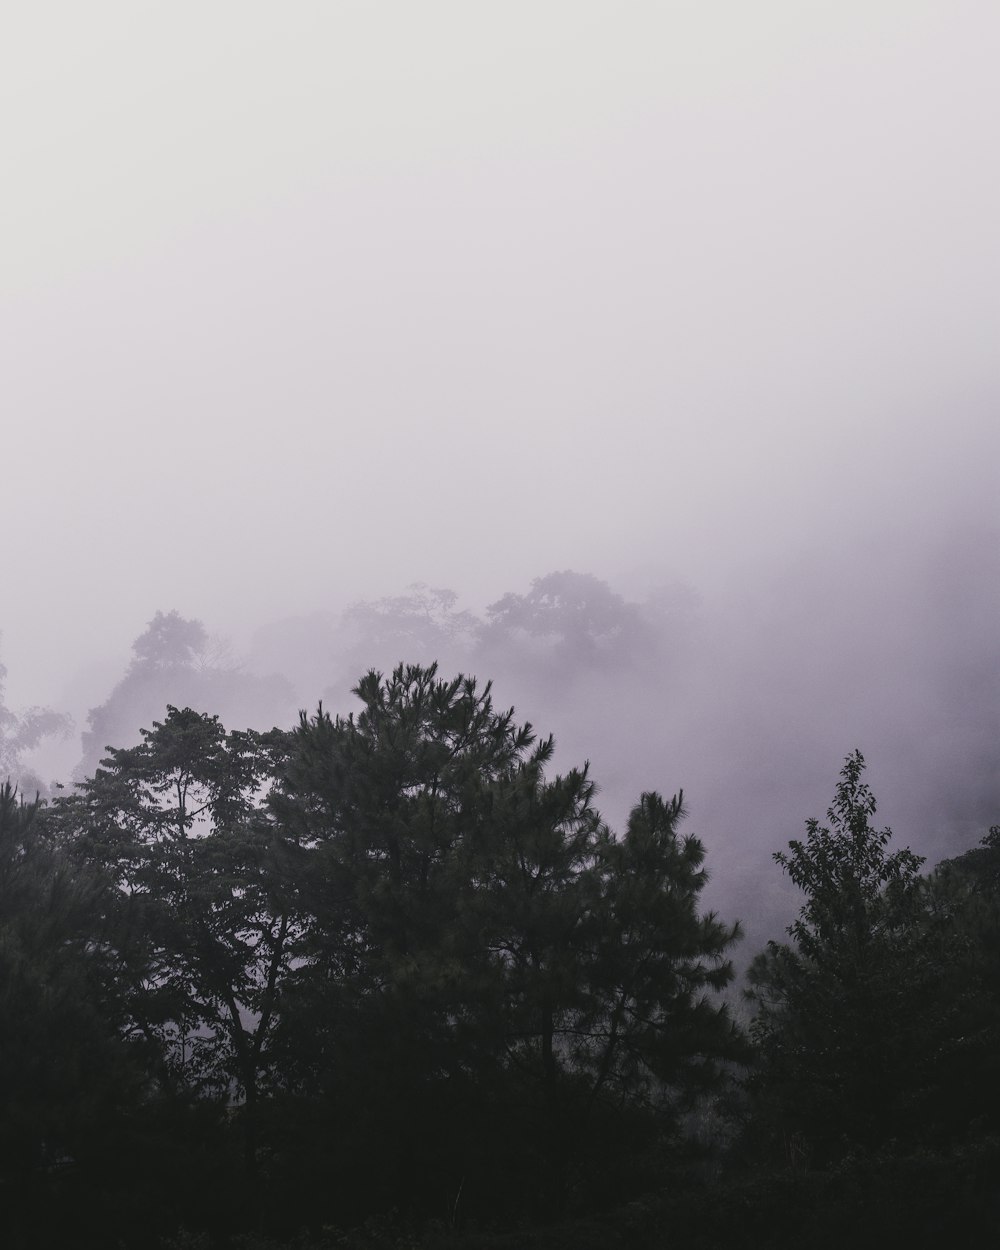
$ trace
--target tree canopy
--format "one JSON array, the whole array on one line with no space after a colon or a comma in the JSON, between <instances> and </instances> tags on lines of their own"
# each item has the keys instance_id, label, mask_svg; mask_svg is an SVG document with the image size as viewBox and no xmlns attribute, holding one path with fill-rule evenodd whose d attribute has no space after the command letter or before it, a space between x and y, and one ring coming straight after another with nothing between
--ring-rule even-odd
<instances>
[{"instance_id":1,"label":"tree canopy","mask_svg":"<svg viewBox=\"0 0 1000 1250\"><path fill-rule=\"evenodd\" d=\"M602 819L588 763L553 774L554 745L469 675L443 678L434 663L362 676L353 714L303 713L293 730L227 730L216 715L170 704L133 745L110 748L91 777L50 804L24 802L10 784L0 787L0 1178L15 1245L149 1244L150 1229L181 1244L235 1246L302 1231L300 1246L437 1244L478 1245L475 1225L510 1227L574 1220L605 1244L660 1244L666 1226L687 1245L751 1244L762 1228L775 1246L839 1244L858 1230L938 1229L926 1216L938 1204L962 1237L992 1201L988 1178L1000 1154L997 827L973 850L923 875L921 860L873 823L877 808L858 750L846 757L828 814L773 857L802 894L798 918L750 966L751 1028L739 1026L727 1004L739 927L704 909L705 846L684 828L685 795L642 792L619 833ZM135 663L187 671L199 633L162 620Z\"/></svg>"},{"instance_id":2,"label":"tree canopy","mask_svg":"<svg viewBox=\"0 0 1000 1250\"><path fill-rule=\"evenodd\" d=\"M951 910L940 906L941 883L920 877L921 860L907 849L888 851L892 830L873 827L876 800L863 780L865 761L857 750L846 758L826 826L807 820L807 837L774 856L805 896L799 915L789 928L790 944L771 943L750 969L751 995L759 1010L753 1027L760 1054L759 1091L787 1149L818 1161L836 1159L857 1148L878 1149L898 1138L926 1143L945 1139L964 1118L953 1114L965 1079L959 1056L970 1015L962 969L964 943Z\"/></svg>"},{"instance_id":3,"label":"tree canopy","mask_svg":"<svg viewBox=\"0 0 1000 1250\"><path fill-rule=\"evenodd\" d=\"M544 1148L531 1180L540 1202L564 1193L567 1175L591 1147L592 1121L610 1108L646 1107L666 1132L675 1126L671 1095L697 1071L701 1080L740 1047L725 1007L705 996L733 976L726 954L737 931L697 912L703 851L696 838L678 839L681 804L645 795L619 845L593 807L594 789L586 767L547 780L553 744L493 705L491 689L469 678L439 679L435 667L399 666L388 678L371 671L356 688L364 708L354 717L302 717L272 806L278 821L312 860L302 898L307 910L303 954L289 988L285 1021L292 1034L309 1038L292 1063L301 1093L324 1090L337 1106L348 1106L373 1054L379 1054L394 1096L377 1128L377 1138L401 1143L395 1171L380 1170L389 1187L413 1200L428 1180L415 1160L427 1163L429 1125L437 1126L441 1169L457 1169L456 1140L448 1136L459 1088L465 1117L517 1122L473 1149L461 1134L467 1204L496 1170L495 1145L513 1153L513 1139L533 1122ZM372 1169L353 1140L352 1156L370 1176Z\"/></svg>"}]
</instances>

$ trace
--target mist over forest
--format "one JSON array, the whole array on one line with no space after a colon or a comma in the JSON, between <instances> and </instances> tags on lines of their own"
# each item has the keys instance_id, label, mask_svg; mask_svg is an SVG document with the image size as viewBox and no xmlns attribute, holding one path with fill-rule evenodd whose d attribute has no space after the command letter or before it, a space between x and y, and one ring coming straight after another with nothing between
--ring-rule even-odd
<instances>
[{"instance_id":1,"label":"mist over forest","mask_svg":"<svg viewBox=\"0 0 1000 1250\"><path fill-rule=\"evenodd\" d=\"M606 0L330 2L58 0L5 13L0 48L5 181L0 203L0 455L0 1242L18 1249L119 1244L135 1250L505 1250L556 1247L941 1245L1000 1230L1000 966L1000 343L999 7L979 0L612 4Z\"/></svg>"},{"instance_id":2,"label":"mist over forest","mask_svg":"<svg viewBox=\"0 0 1000 1250\"><path fill-rule=\"evenodd\" d=\"M357 709L352 689L370 668L387 674L400 663L437 664L443 678L462 673L493 682L495 699L556 740L555 768L566 769L590 761L603 815L617 828L642 790L683 791L692 824L708 850L710 904L742 922L753 946L781 933L798 904L793 889L774 872L771 855L822 811L834 766L847 751L860 746L869 762L884 816L906 843L932 863L972 848L1000 812L1000 657L995 624L1000 612L1000 530L969 524L927 539L915 550L905 536L806 551L782 569L705 594L691 581L663 578L653 566L614 585L584 571L558 570L506 589L477 611L452 590L418 583L341 608L283 616L243 630L244 650L197 618L184 618L167 604L155 612L93 705L36 709L32 732L39 744L13 758L7 730L6 766L23 789L48 793L94 774L108 747L133 746L171 704L219 716L226 728L289 728L319 705L344 717Z\"/></svg>"},{"instance_id":3,"label":"mist over forest","mask_svg":"<svg viewBox=\"0 0 1000 1250\"><path fill-rule=\"evenodd\" d=\"M0 965L7 1012L0 1034L6 1061L0 1176L17 1184L6 1222L15 1244L97 1246L111 1229L122 1245L254 1250L424 1247L441 1250L570 1244L658 1247L677 1232L691 1246L838 1243L847 1235L931 1247L942 1235L971 1236L995 1223L998 843L996 601L997 532L964 528L916 558L881 548L885 577L858 594L859 553L789 568L780 580L707 601L688 582L651 580L625 596L591 573L555 570L472 611L450 590L414 582L395 595L271 621L252 631L246 653L175 610L157 610L80 734L64 710L0 706ZM860 727L868 756L849 748L823 823L837 741ZM46 782L47 745L74 748L72 773ZM899 627L873 635L871 611Z\"/></svg>"}]
</instances>

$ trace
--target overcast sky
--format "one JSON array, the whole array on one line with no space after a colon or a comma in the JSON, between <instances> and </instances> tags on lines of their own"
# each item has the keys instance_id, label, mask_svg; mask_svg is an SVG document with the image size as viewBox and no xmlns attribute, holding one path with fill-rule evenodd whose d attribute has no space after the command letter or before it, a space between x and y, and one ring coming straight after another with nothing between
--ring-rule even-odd
<instances>
[{"instance_id":1,"label":"overcast sky","mask_svg":"<svg viewBox=\"0 0 1000 1250\"><path fill-rule=\"evenodd\" d=\"M993 0L806 0L346 2L48 3L7 4L0 24L2 485L4 572L0 624L12 704L52 701L76 664L119 656L159 607L235 632L275 617L429 580L481 602L558 567L623 577L647 565L709 583L870 530L911 532L915 543L961 519L997 522L1000 307L1000 6Z\"/></svg>"}]
</instances>

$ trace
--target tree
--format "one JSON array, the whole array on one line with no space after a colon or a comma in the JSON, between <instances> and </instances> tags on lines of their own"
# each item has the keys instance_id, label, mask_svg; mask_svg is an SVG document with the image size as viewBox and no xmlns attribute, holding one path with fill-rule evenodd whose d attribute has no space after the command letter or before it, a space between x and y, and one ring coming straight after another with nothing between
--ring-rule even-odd
<instances>
[{"instance_id":1,"label":"tree","mask_svg":"<svg viewBox=\"0 0 1000 1250\"><path fill-rule=\"evenodd\" d=\"M963 884L970 895L995 903L1000 895L1000 825L993 825L977 846L957 857L943 862L935 871L938 877Z\"/></svg>"},{"instance_id":2,"label":"tree","mask_svg":"<svg viewBox=\"0 0 1000 1250\"><path fill-rule=\"evenodd\" d=\"M42 782L33 773L25 768L23 757L47 738L67 735L71 727L71 718L47 708L34 707L17 713L8 708L5 701L6 667L0 663L0 782L9 780L25 789L43 790Z\"/></svg>"},{"instance_id":3,"label":"tree","mask_svg":"<svg viewBox=\"0 0 1000 1250\"><path fill-rule=\"evenodd\" d=\"M807 898L789 931L802 954L822 966L835 968L842 975L849 975L865 962L869 947L881 936L907 924L910 918L905 904L914 897L922 859L906 849L886 854L886 848L892 837L891 829L874 830L869 821L877 810L876 799L862 778L866 766L862 754L857 749L845 759L833 804L827 813L830 828L821 827L816 819L806 821L807 841L790 841L790 855L779 852L773 856Z\"/></svg>"},{"instance_id":4,"label":"tree","mask_svg":"<svg viewBox=\"0 0 1000 1250\"><path fill-rule=\"evenodd\" d=\"M201 621L184 619L175 610L168 613L158 611L148 625L146 630L133 644L134 659L133 664L151 669L173 669L194 667L205 653L209 639L206 631Z\"/></svg>"},{"instance_id":5,"label":"tree","mask_svg":"<svg viewBox=\"0 0 1000 1250\"><path fill-rule=\"evenodd\" d=\"M399 666L388 679L371 671L356 688L364 708L355 718L302 717L272 803L275 820L313 861L302 873L305 935L284 1002L283 1049L306 1115L316 1112L325 1126L347 1120L356 1126L335 1170L354 1177L353 1192L378 1185L377 1204L416 1203L463 1186L467 1204L560 1203L569 1179L612 1118L642 1113L664 1131L676 1126L676 1091L693 1076L706 1078L737 1051L737 1035L724 1008L707 996L732 976L726 954L736 930L697 913L704 852L696 839L676 836L682 805L645 794L621 843L614 839L593 805L594 786L585 767L550 780L544 776L554 745L492 704L491 690L466 677L440 681L435 667ZM330 1139L311 1143L309 1154L329 1161Z\"/></svg>"},{"instance_id":6,"label":"tree","mask_svg":"<svg viewBox=\"0 0 1000 1250\"><path fill-rule=\"evenodd\" d=\"M866 763L858 750L845 759L826 827L809 819L805 841L791 840L789 852L773 856L806 896L797 920L788 929L792 944L771 943L750 967L751 997L759 1008L753 1031L761 1054L761 1071L757 1079L764 1106L773 1112L786 1145L797 1156L827 1160L853 1145L875 1148L914 1120L917 1091L926 1086L935 1050L929 1039L927 1004L939 993L943 965L925 917L919 870L922 860L907 849L887 853L892 830L872 827L877 802L862 778Z\"/></svg>"},{"instance_id":7,"label":"tree","mask_svg":"<svg viewBox=\"0 0 1000 1250\"><path fill-rule=\"evenodd\" d=\"M432 657L467 651L481 624L470 611L456 609L458 595L450 589L412 583L403 594L383 598L374 602L362 601L354 604L343 613L343 625L356 636L351 654L356 654L363 648L368 658L396 665L403 654L421 659L429 665Z\"/></svg>"},{"instance_id":8,"label":"tree","mask_svg":"<svg viewBox=\"0 0 1000 1250\"><path fill-rule=\"evenodd\" d=\"M44 826L40 803L25 803L10 783L0 784L0 1187L4 1195L4 1230L18 1244L65 1244L82 1226L90 1200L76 1204L72 1230L66 1226L60 1200L70 1205L69 1194L97 1190L122 1126L122 1116L140 1096L143 1069L134 1047L127 1046L118 1032L122 1006L115 995L106 942L111 884L97 871L80 869Z\"/></svg>"},{"instance_id":9,"label":"tree","mask_svg":"<svg viewBox=\"0 0 1000 1250\"><path fill-rule=\"evenodd\" d=\"M230 722L267 727L280 722L295 707L292 692L285 678L255 676L230 659L225 645L211 639L201 621L183 618L179 613L158 611L132 646L132 657L126 672L103 704L90 710L82 738L83 754L73 776L81 781L95 773L105 752L113 746L121 748L141 741L141 727L150 725L167 705L207 707Z\"/></svg>"},{"instance_id":10,"label":"tree","mask_svg":"<svg viewBox=\"0 0 1000 1250\"><path fill-rule=\"evenodd\" d=\"M704 848L695 836L680 837L677 828L684 814L682 794L666 802L657 792L644 793L630 815L624 837L614 837L592 807L594 788L585 769L547 781L531 769L494 795L498 805L478 852L488 869L481 879L480 906L491 909L482 930L491 934L503 1013L499 1034L506 1050L505 1097L516 1091L529 1109L529 1120L519 1122L513 1136L534 1143L547 1201L562 1205L642 1191L650 1149L676 1139L684 1116L702 1094L720 1087L728 1068L747 1059L745 1039L716 995L734 976L728 955L739 930L698 911L698 897L705 884Z\"/></svg>"},{"instance_id":11,"label":"tree","mask_svg":"<svg viewBox=\"0 0 1000 1250\"><path fill-rule=\"evenodd\" d=\"M719 1082L718 1060L742 1061L748 1057L744 1041L729 1016L710 995L727 987L734 972L727 954L739 938L739 926L722 924L714 913L698 914L699 895L707 882L704 845L694 835L679 836L676 828L685 814L682 792L667 802L656 792L643 794L629 816L625 837L606 844L603 893L611 933L601 935L594 980L601 996L600 1027L586 1057L595 1073L594 1095L606 1084L615 1086L623 1095L705 1090Z\"/></svg>"},{"instance_id":12,"label":"tree","mask_svg":"<svg viewBox=\"0 0 1000 1250\"><path fill-rule=\"evenodd\" d=\"M1000 1132L1000 1092L996 1057L1000 1050L1000 825L993 825L977 847L938 865L924 885L929 926L938 934L947 954L946 975L942 977L942 991L928 1009L948 1022L947 1034L937 1042L943 1070L936 1092L935 1122L947 1127L955 1137L976 1137Z\"/></svg>"},{"instance_id":13,"label":"tree","mask_svg":"<svg viewBox=\"0 0 1000 1250\"><path fill-rule=\"evenodd\" d=\"M258 1113L282 980L287 975L295 923L294 890L288 865L295 855L268 818L265 798L284 744L282 733L226 732L216 717L170 706L137 747L113 749L78 794L56 802L56 817L64 837L72 839L81 857L111 875L117 886L117 973L129 1005L128 1034L142 1037L162 1051L164 1077L172 1086L242 1103L246 1173L251 1180L256 1170Z\"/></svg>"},{"instance_id":14,"label":"tree","mask_svg":"<svg viewBox=\"0 0 1000 1250\"><path fill-rule=\"evenodd\" d=\"M530 651L540 652L575 666L620 662L649 645L648 628L637 605L628 603L605 583L593 575L564 570L535 579L526 595L508 593L487 608L488 624L485 634L486 641L504 639L505 645L518 641Z\"/></svg>"},{"instance_id":15,"label":"tree","mask_svg":"<svg viewBox=\"0 0 1000 1250\"><path fill-rule=\"evenodd\" d=\"M445 1173L448 1129L463 1114L476 1120L475 1100L466 1095L495 1058L483 1041L478 1003L490 986L477 983L485 961L469 911L468 836L482 820L486 789L533 747L532 730L493 708L489 688L479 691L473 679L438 680L435 668L399 667L388 679L370 672L356 688L364 706L356 717L333 718L325 711L300 719L272 806L276 823L309 854L301 876L305 929L285 998L279 1041L283 1066L303 1122L296 1139L309 1143L291 1169L300 1177L315 1166L344 1179L345 1201L384 1209L418 1194L429 1170Z\"/></svg>"}]
</instances>

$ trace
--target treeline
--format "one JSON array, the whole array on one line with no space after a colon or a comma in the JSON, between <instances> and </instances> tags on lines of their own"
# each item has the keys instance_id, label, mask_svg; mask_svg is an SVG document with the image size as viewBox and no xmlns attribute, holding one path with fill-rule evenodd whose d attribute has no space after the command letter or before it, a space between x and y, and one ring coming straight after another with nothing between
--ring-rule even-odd
<instances>
[{"instance_id":1,"label":"treeline","mask_svg":"<svg viewBox=\"0 0 1000 1250\"><path fill-rule=\"evenodd\" d=\"M91 777L48 804L25 803L9 785L0 792L0 1215L9 1247L108 1245L186 1247L736 1245L955 1244L985 1226L1000 1228L1000 828L977 849L925 875L921 861L873 825L875 807L857 751L846 759L827 819L775 857L805 899L797 922L752 963L745 1009L734 1010L732 955L739 927L703 910L704 847L683 829L683 795L642 794L618 834L601 819L586 766L551 777L552 743L494 704L490 687L414 665L360 680L361 711L344 719L320 710L290 731L227 731L216 717L171 706L136 746L110 750Z\"/></svg>"}]
</instances>

